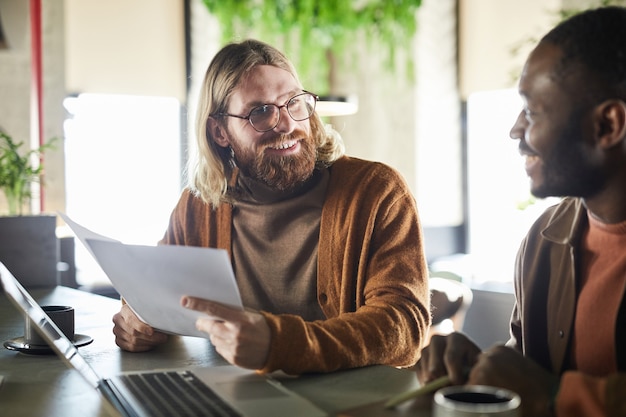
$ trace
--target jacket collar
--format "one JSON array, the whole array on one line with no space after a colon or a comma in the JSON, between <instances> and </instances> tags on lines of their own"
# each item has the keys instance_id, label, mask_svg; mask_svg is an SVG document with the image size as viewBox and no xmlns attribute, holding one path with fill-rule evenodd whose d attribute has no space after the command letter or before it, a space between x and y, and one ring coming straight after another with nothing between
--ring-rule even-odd
<instances>
[{"instance_id":1,"label":"jacket collar","mask_svg":"<svg viewBox=\"0 0 626 417\"><path fill-rule=\"evenodd\" d=\"M543 237L547 240L558 244L571 245L577 240L580 235L581 229L586 224L587 210L583 203L582 199L569 197L563 200L559 208L554 213L548 224L541 232Z\"/></svg>"},{"instance_id":2,"label":"jacket collar","mask_svg":"<svg viewBox=\"0 0 626 417\"><path fill-rule=\"evenodd\" d=\"M576 249L582 232L587 223L587 211L581 199L577 198L565 198L552 212L551 216L541 233L544 239L562 247L555 252L562 255L563 264L559 263L550 266L550 276L565 274L558 279L550 280L547 309L547 319L548 342L551 362L555 372L562 372L568 353L568 348L575 314L576 296Z\"/></svg>"}]
</instances>

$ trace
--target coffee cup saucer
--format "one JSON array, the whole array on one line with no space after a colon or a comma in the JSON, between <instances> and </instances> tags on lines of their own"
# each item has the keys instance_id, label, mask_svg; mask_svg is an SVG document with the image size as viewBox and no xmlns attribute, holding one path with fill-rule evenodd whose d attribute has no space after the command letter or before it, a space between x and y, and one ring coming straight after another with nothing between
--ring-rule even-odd
<instances>
[{"instance_id":1,"label":"coffee cup saucer","mask_svg":"<svg viewBox=\"0 0 626 417\"><path fill-rule=\"evenodd\" d=\"M4 347L9 350L17 351L22 353L35 355L50 354L55 352L47 345L39 345L29 344L24 342L24 337L19 337L4 342ZM73 342L74 346L79 347L85 346L93 342L93 338L89 336L81 334L75 334Z\"/></svg>"}]
</instances>

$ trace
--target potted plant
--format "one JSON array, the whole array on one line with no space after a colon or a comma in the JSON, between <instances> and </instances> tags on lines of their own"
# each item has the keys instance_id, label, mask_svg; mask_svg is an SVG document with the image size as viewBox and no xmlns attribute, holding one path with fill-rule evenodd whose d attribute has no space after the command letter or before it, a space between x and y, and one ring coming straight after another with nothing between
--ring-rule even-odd
<instances>
[{"instance_id":1,"label":"potted plant","mask_svg":"<svg viewBox=\"0 0 626 417\"><path fill-rule=\"evenodd\" d=\"M40 181L40 175L43 169L43 165L33 166L33 158L39 158L46 149L51 148L56 138L54 138L45 144L36 149L31 150L21 155L19 149L23 146L23 142L16 143L10 135L0 131L0 188L3 192L7 201L9 215L22 215L25 203L28 202L31 196L31 183Z\"/></svg>"},{"instance_id":2,"label":"potted plant","mask_svg":"<svg viewBox=\"0 0 626 417\"><path fill-rule=\"evenodd\" d=\"M5 196L8 204L8 215L0 216L0 260L20 281L25 287L39 287L56 285L59 280L57 265L59 254L58 240L56 236L56 215L31 215L30 209L25 216L23 210L31 196L31 184L39 181L43 168L42 164L34 164L34 159L39 159L43 151L52 147L55 138L36 149L20 153L23 142L15 142L11 136L0 130L0 189Z\"/></svg>"}]
</instances>

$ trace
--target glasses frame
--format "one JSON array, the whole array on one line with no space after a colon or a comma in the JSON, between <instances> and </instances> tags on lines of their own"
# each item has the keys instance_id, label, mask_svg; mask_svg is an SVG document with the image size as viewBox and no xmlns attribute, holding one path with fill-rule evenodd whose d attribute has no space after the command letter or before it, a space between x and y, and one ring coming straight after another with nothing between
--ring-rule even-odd
<instances>
[{"instance_id":1,"label":"glasses frame","mask_svg":"<svg viewBox=\"0 0 626 417\"><path fill-rule=\"evenodd\" d=\"M216 113L210 116L233 117L248 121L254 130L261 133L267 132L274 129L280 123L281 117L281 109L286 107L288 115L295 121L303 121L309 119L314 113L319 96L303 89L302 92L295 95L286 100L284 104L278 105L271 103L262 104L251 109L249 113L245 116L232 114L224 112L220 113ZM272 106L278 109L278 117L275 124L270 128L261 130L255 126L250 118L253 112L259 108L266 106ZM311 95L314 99L312 112L306 118L296 119L291 113L288 106L293 99L305 95Z\"/></svg>"}]
</instances>

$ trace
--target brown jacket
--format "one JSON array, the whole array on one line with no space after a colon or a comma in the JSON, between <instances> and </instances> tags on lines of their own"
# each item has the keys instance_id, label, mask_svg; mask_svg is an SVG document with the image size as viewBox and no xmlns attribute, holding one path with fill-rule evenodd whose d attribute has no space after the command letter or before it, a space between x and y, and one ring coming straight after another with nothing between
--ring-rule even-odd
<instances>
[{"instance_id":1,"label":"brown jacket","mask_svg":"<svg viewBox=\"0 0 626 417\"><path fill-rule=\"evenodd\" d=\"M550 208L535 222L522 244L517 258L515 282L516 302L511 321L511 338L508 343L520 349L523 353L554 373L559 375L565 372L569 363L569 350L573 328L577 295L576 286L580 253L579 249L582 233L588 224L586 209L580 199L566 198L559 204ZM616 346L618 373L595 382L606 385L605 398L595 398L606 404L607 415L626 415L626 397L623 392L626 385L626 311L626 302L623 296L617 319L616 334ZM562 392L558 395L580 401L593 396ZM564 388L575 385L570 383L574 376L569 371L568 382ZM578 383L577 390L586 385ZM597 389L587 385L589 391Z\"/></svg>"},{"instance_id":2,"label":"brown jacket","mask_svg":"<svg viewBox=\"0 0 626 417\"><path fill-rule=\"evenodd\" d=\"M421 229L415 201L403 179L396 171L382 164L343 156L330 167L330 180L322 212L318 253L318 302L327 319L323 321L306 322L298 316L263 313L271 329L272 339L269 355L262 371L269 372L280 369L288 373L322 372L378 364L397 366L411 366L418 360L430 321L428 279ZM215 211L186 189L174 211L162 243L219 248L231 251L231 206L223 203Z\"/></svg>"}]
</instances>

